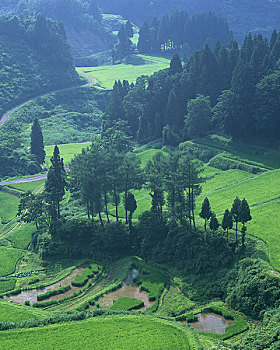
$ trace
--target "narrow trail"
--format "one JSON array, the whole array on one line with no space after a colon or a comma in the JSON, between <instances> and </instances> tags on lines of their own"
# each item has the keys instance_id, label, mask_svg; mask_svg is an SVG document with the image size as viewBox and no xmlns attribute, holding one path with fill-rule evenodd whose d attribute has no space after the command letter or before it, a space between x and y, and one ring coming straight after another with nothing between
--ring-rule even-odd
<instances>
[{"instance_id":1,"label":"narrow trail","mask_svg":"<svg viewBox=\"0 0 280 350\"><path fill-rule=\"evenodd\" d=\"M37 99L51 94L63 92L71 90L78 88L91 86L95 83L95 79L88 74L79 70L77 70L78 74L79 74L89 80L88 81L87 83L83 85L79 85L65 88L51 91L46 93L41 94L28 100L8 111L3 115L0 121L0 127L5 124L5 123L11 115L29 103L34 101Z\"/></svg>"}]
</instances>

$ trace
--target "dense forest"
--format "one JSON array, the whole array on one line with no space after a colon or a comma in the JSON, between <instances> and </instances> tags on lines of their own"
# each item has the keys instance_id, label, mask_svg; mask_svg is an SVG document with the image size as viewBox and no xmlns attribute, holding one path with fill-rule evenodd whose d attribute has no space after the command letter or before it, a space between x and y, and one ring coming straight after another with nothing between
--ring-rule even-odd
<instances>
[{"instance_id":1,"label":"dense forest","mask_svg":"<svg viewBox=\"0 0 280 350\"><path fill-rule=\"evenodd\" d=\"M161 20L155 17L150 24L145 23L140 27L139 34L139 39L137 47L140 53L161 53L167 51L176 51L185 56L189 56L195 49L201 49L207 42L212 48L218 40L223 44L227 44L232 38L227 22L225 19L217 17L213 12L196 14L189 18L189 17L186 11L175 11L169 16L167 15L161 18Z\"/></svg>"},{"instance_id":2,"label":"dense forest","mask_svg":"<svg viewBox=\"0 0 280 350\"><path fill-rule=\"evenodd\" d=\"M218 42L212 50L207 43L201 51L197 51L182 65L179 55L175 54L170 64L170 68L156 73L150 77L143 76L138 78L135 85L130 86L125 82L116 81L104 120L104 128L115 120L122 119L129 123L133 137L142 143L154 140L162 137L164 144L175 145L184 140L207 135L218 130L236 138L268 137L275 138L279 137L278 113L279 97L279 65L278 61L280 57L280 34L274 31L269 41L260 35L247 35L240 49L236 41L232 41L224 47Z\"/></svg>"},{"instance_id":3,"label":"dense forest","mask_svg":"<svg viewBox=\"0 0 280 350\"><path fill-rule=\"evenodd\" d=\"M44 16L61 22L64 24L66 34L72 49L73 56L78 57L86 56L95 52L107 50L110 50L115 41L114 37L110 32L110 28L107 28L102 22L102 15L98 6L96 0L15 0L6 2L0 4L0 12L12 14L16 14L22 16L35 16L39 13Z\"/></svg>"},{"instance_id":4,"label":"dense forest","mask_svg":"<svg viewBox=\"0 0 280 350\"><path fill-rule=\"evenodd\" d=\"M222 17L226 17L237 41L241 44L245 35L249 32L256 33L260 33L265 36L270 36L274 28L279 29L280 5L280 1L260 0L253 1L247 0L202 0L198 1L194 0L176 0L171 2L164 0L156 0L152 1L146 0L98 0L99 5L105 13L109 13L120 14L127 19L139 25L143 24L145 20L152 21L154 16L159 17L171 12L173 9L186 10L190 15L201 12L207 11L211 11Z\"/></svg>"}]
</instances>

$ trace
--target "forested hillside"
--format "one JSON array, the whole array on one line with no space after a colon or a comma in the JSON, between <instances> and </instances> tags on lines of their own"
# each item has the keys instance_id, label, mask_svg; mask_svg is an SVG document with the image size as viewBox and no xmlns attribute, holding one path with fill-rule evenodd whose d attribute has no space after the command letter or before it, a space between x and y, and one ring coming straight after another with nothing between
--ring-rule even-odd
<instances>
[{"instance_id":1,"label":"forested hillside","mask_svg":"<svg viewBox=\"0 0 280 350\"><path fill-rule=\"evenodd\" d=\"M41 93L72 85L79 84L80 81L74 68L72 58L65 34L63 25L40 16L35 20L29 18L24 20L17 17L1 16L0 21L0 113L1 118L4 112L31 97L37 96ZM40 169L38 165L22 146L20 138L18 134L18 125L14 125L5 134L5 128L1 127L1 165L0 176L31 173L37 173Z\"/></svg>"},{"instance_id":2,"label":"forested hillside","mask_svg":"<svg viewBox=\"0 0 280 350\"><path fill-rule=\"evenodd\" d=\"M279 28L280 8L280 1L260 0L250 1L252 0L176 0L172 1L162 0L156 0L152 1L146 0L97 0L103 11L107 13L115 13L120 14L139 25L143 24L145 20L151 21L154 16L161 16L171 12L174 9L186 9L189 15L205 11L213 11L218 15L225 16L228 20L230 28L233 30L235 37L239 43L242 43L244 37L249 31L258 32L268 36L271 34L274 28Z\"/></svg>"},{"instance_id":3,"label":"forested hillside","mask_svg":"<svg viewBox=\"0 0 280 350\"><path fill-rule=\"evenodd\" d=\"M105 118L105 124L111 125L113 119L124 119L129 123L133 136L143 143L162 137L165 144L176 145L179 141L204 136L219 130L237 139L257 137L268 137L278 139L280 130L278 121L279 101L279 76L280 40L280 34L274 31L269 42L260 35L253 37L249 33L240 49L236 41L231 41L226 47L218 43L212 51L207 44L201 51L196 51L186 62L183 67L179 57L175 54L168 69L155 73L152 77L143 76L139 78L134 86L128 86L119 82L115 84Z\"/></svg>"},{"instance_id":4,"label":"forested hillside","mask_svg":"<svg viewBox=\"0 0 280 350\"><path fill-rule=\"evenodd\" d=\"M97 52L111 49L114 42L114 37L110 32L109 28L105 27L102 22L102 15L95 0L14 0L0 4L0 13L6 13L17 14L23 16L33 16L39 13L46 17L60 21L64 24L66 34L72 49L72 54L77 57L85 56Z\"/></svg>"},{"instance_id":5,"label":"forested hillside","mask_svg":"<svg viewBox=\"0 0 280 350\"><path fill-rule=\"evenodd\" d=\"M0 71L0 114L17 103L30 97L36 96L41 92L78 83L78 79L77 74L74 69L72 58L65 34L63 25L40 16L35 19L27 19L23 20L16 17L10 17L2 16L0 19L0 58L1 62Z\"/></svg>"}]
</instances>

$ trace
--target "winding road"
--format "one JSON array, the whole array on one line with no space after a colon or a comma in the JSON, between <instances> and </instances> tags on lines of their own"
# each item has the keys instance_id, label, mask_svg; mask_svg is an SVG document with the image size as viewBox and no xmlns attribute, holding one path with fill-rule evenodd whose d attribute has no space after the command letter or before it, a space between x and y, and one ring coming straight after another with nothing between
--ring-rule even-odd
<instances>
[{"instance_id":1,"label":"winding road","mask_svg":"<svg viewBox=\"0 0 280 350\"><path fill-rule=\"evenodd\" d=\"M47 93L42 94L31 99L15 107L4 114L0 121L0 127L4 124L13 113L19 110L23 107L29 103L34 101L39 98L42 97L46 96L50 94L58 93L82 87L86 87L91 86L95 83L95 79L88 74L82 71L77 70L77 72L82 76L89 80L86 84L82 85L74 86L57 90L51 91ZM39 175L28 178L21 179L19 180L15 180L4 182L0 182L0 186L15 184L32 182L45 179L47 178L47 174L41 174L43 175Z\"/></svg>"},{"instance_id":2,"label":"winding road","mask_svg":"<svg viewBox=\"0 0 280 350\"><path fill-rule=\"evenodd\" d=\"M76 89L76 88L92 86L95 82L95 79L88 74L84 72L77 70L78 73L82 76L88 79L87 83L83 85L74 86L61 89L48 92L35 97L26 101L10 110L3 115L0 121L0 127L4 124L13 113L19 110L23 107L29 103L34 101L39 98L52 94L66 91Z\"/></svg>"}]
</instances>

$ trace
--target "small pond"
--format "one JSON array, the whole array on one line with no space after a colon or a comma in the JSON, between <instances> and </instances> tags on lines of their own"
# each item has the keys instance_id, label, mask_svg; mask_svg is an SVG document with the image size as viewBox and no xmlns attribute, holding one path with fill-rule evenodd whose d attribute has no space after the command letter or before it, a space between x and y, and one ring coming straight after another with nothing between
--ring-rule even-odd
<instances>
[{"instance_id":1,"label":"small pond","mask_svg":"<svg viewBox=\"0 0 280 350\"><path fill-rule=\"evenodd\" d=\"M233 324L233 320L228 320L223 317L223 316L213 313L200 313L196 315L198 317L198 321L194 322L191 323L192 326L196 331L201 332L206 332L220 334L224 334L225 332L226 327L227 327Z\"/></svg>"},{"instance_id":2,"label":"small pond","mask_svg":"<svg viewBox=\"0 0 280 350\"><path fill-rule=\"evenodd\" d=\"M68 285L72 283L70 282L85 269L83 268L79 268L77 269L76 269L69 275L67 277L56 283L39 290L33 289L34 290L23 291L19 294L13 296L13 295L5 297L5 298L18 303L24 304L26 300L29 300L31 305L32 304L37 301L37 296L41 294L43 294L49 291L57 289ZM80 289L81 288L71 286L71 289L68 291L66 293L54 296L45 300L57 300L63 298L72 294Z\"/></svg>"},{"instance_id":3,"label":"small pond","mask_svg":"<svg viewBox=\"0 0 280 350\"><path fill-rule=\"evenodd\" d=\"M127 297L136 298L139 300L143 301L145 306L139 310L144 310L150 307L154 304L154 300L153 302L149 301L149 296L147 292L141 291L140 292L139 288L133 281L134 278L139 275L139 271L135 269L132 269L128 274L127 278L124 282L121 288L111 293L107 294L106 294L101 298L100 298L98 302L102 308L108 308L113 305L113 301L116 300L121 297Z\"/></svg>"}]
</instances>

